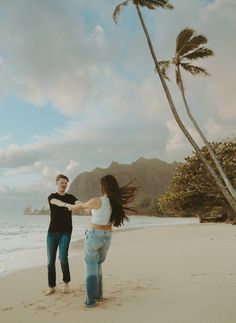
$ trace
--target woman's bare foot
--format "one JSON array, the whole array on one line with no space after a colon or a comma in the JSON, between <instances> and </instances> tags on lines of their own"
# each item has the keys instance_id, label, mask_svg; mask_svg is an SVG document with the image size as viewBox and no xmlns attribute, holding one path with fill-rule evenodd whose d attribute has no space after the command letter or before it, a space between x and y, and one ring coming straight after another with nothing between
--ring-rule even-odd
<instances>
[{"instance_id":1,"label":"woman's bare foot","mask_svg":"<svg viewBox=\"0 0 236 323\"><path fill-rule=\"evenodd\" d=\"M70 288L69 283L65 283L64 288L64 294L66 294L70 293Z\"/></svg>"},{"instance_id":2,"label":"woman's bare foot","mask_svg":"<svg viewBox=\"0 0 236 323\"><path fill-rule=\"evenodd\" d=\"M55 287L49 287L49 288L45 294L45 296L48 296L54 293L55 293L56 290Z\"/></svg>"}]
</instances>

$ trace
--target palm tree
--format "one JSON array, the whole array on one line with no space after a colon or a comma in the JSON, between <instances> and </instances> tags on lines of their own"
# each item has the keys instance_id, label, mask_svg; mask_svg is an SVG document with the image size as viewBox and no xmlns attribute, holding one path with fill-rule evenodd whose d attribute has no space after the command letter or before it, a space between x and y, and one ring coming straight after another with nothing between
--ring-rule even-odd
<instances>
[{"instance_id":1,"label":"palm tree","mask_svg":"<svg viewBox=\"0 0 236 323\"><path fill-rule=\"evenodd\" d=\"M211 174L220 190L232 208L234 212L236 218L236 203L227 189L223 184L216 173L208 163L201 151L199 147L190 134L183 123L179 116L177 111L173 100L160 65L158 62L157 57L154 50L150 36L145 23L141 12L140 7L145 7L149 9L153 10L157 8L169 9L173 9L173 5L167 0L127 0L117 5L113 14L113 19L117 24L118 17L122 8L126 7L131 1L135 7L145 35L155 66L159 76L167 98L169 104L172 112L177 123L184 134L199 156L205 166Z\"/></svg>"},{"instance_id":2,"label":"palm tree","mask_svg":"<svg viewBox=\"0 0 236 323\"><path fill-rule=\"evenodd\" d=\"M176 66L175 67L176 82L181 92L181 93L187 113L195 128L204 142L208 151L218 170L226 186L234 199L236 201L236 191L227 177L222 168L211 146L198 124L191 112L186 98L181 69L186 71L190 73L194 76L201 75L207 76L209 75L206 69L192 64L190 63L194 60L206 58L215 54L210 48L204 47L208 40L204 35L198 34L191 28L186 28L180 32L176 40L176 45L175 56L172 60L159 62L162 68L162 72L168 80L167 73L167 69L172 65Z\"/></svg>"}]
</instances>

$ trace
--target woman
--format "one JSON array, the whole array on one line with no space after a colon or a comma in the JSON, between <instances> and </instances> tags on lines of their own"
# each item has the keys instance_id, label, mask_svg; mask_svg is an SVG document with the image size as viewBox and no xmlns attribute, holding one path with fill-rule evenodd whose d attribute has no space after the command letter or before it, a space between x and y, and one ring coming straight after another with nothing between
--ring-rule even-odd
<instances>
[{"instance_id":1,"label":"woman","mask_svg":"<svg viewBox=\"0 0 236 323\"><path fill-rule=\"evenodd\" d=\"M127 206L133 201L138 188L130 185L132 183L119 187L118 183L115 177L111 175L106 175L100 179L100 189L102 193L102 197L90 199L88 202L75 205L64 203L55 199L52 201L55 205L66 207L70 210L90 210L92 215L90 227L86 231L85 236L85 277L87 297L84 306L88 307L92 307L96 306L96 303L103 300L102 275L102 264L106 257L111 242L112 228L114 226L118 227L124 224L124 220L128 220L127 213L129 211L134 211L134 208Z\"/></svg>"}]
</instances>

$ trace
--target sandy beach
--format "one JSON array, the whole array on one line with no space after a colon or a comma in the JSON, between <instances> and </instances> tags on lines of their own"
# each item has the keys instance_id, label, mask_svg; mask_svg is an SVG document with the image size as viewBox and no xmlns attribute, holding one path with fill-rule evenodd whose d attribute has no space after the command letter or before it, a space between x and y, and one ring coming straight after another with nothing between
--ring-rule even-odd
<instances>
[{"instance_id":1,"label":"sandy beach","mask_svg":"<svg viewBox=\"0 0 236 323\"><path fill-rule=\"evenodd\" d=\"M83 279L83 250L81 244L74 243L71 248L71 256L70 261L72 278L70 294L66 295L62 294L61 274L59 266L57 272L58 284L56 294L46 297L44 293L47 287L47 275L46 266L27 269L4 276L0 278L0 322L9 323L65 322L69 323L80 322L85 323L89 322L140 323L148 322L169 323L234 323L236 315L235 299L236 287L236 254L235 250L236 236L235 226L223 224L193 224L189 225L163 226L135 230L115 232L110 250L104 266L104 295L108 300L94 309L84 309L82 305L85 295Z\"/></svg>"}]
</instances>

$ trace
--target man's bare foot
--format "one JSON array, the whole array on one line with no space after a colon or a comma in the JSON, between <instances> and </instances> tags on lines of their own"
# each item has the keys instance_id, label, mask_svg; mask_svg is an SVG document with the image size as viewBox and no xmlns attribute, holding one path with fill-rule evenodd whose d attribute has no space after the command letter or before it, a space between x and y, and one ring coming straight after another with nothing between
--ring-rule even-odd
<instances>
[{"instance_id":1,"label":"man's bare foot","mask_svg":"<svg viewBox=\"0 0 236 323\"><path fill-rule=\"evenodd\" d=\"M105 303L107 300L107 298L101 297L99 298L98 298L95 300L99 303Z\"/></svg>"},{"instance_id":2,"label":"man's bare foot","mask_svg":"<svg viewBox=\"0 0 236 323\"><path fill-rule=\"evenodd\" d=\"M69 283L65 283L64 288L64 294L66 294L70 293L70 288Z\"/></svg>"},{"instance_id":3,"label":"man's bare foot","mask_svg":"<svg viewBox=\"0 0 236 323\"><path fill-rule=\"evenodd\" d=\"M96 301L94 304L88 305L86 301L84 301L83 306L85 308L93 308L97 306L97 305Z\"/></svg>"},{"instance_id":4,"label":"man's bare foot","mask_svg":"<svg viewBox=\"0 0 236 323\"><path fill-rule=\"evenodd\" d=\"M45 294L45 296L48 296L54 293L55 293L56 290L55 287L49 287L49 288Z\"/></svg>"}]
</instances>

